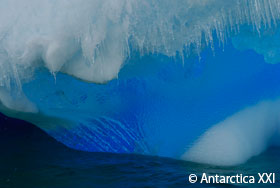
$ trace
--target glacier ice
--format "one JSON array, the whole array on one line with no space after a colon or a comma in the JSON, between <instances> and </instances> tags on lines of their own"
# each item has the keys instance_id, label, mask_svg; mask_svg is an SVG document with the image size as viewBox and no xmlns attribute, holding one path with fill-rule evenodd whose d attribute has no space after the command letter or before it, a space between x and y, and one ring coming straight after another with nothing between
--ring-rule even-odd
<instances>
[{"instance_id":1,"label":"glacier ice","mask_svg":"<svg viewBox=\"0 0 280 188\"><path fill-rule=\"evenodd\" d=\"M270 146L273 145L279 145L279 141L278 139L280 131L279 116L279 100L275 101L265 101L240 111L221 122L215 125L205 132L183 156L182 159L196 162L219 165L237 165L245 162L253 156L258 155Z\"/></svg>"},{"instance_id":2,"label":"glacier ice","mask_svg":"<svg viewBox=\"0 0 280 188\"><path fill-rule=\"evenodd\" d=\"M279 51L280 47L279 40L280 38L279 29L266 29L266 31L262 34L253 33L249 30L247 30L243 31L240 35L233 37L232 41L234 45L237 49L245 51L245 50L249 50L251 49L264 56L265 62L275 64L280 62L280 55Z\"/></svg>"},{"instance_id":3,"label":"glacier ice","mask_svg":"<svg viewBox=\"0 0 280 188\"><path fill-rule=\"evenodd\" d=\"M130 51L138 50L144 53L160 53L170 56L174 56L178 53L184 53L185 50L190 48L199 53L204 43L211 44L215 35L223 42L230 33L237 32L242 24L250 25L258 32L263 24L269 27L278 22L280 2L276 0L251 0L241 1L232 0L228 1L214 0L203 1L183 0L170 1L166 0L141 1L133 0L104 1L96 0L77 1L73 0L67 1L56 1L46 0L38 2L34 0L29 1L3 0L1 15L0 37L1 41L1 76L0 83L8 88L9 80L16 80L20 83L28 80L34 70L45 66L51 73L64 72L86 81L103 83L117 77L119 71L123 63L129 56Z\"/></svg>"},{"instance_id":4,"label":"glacier ice","mask_svg":"<svg viewBox=\"0 0 280 188\"><path fill-rule=\"evenodd\" d=\"M93 121L97 124L107 124L106 131L113 127L119 132L114 134L115 141L99 150L116 152L120 150L130 152L136 147L132 140L143 140L142 130L135 131L134 127L106 116L123 115L132 106L116 104L111 101L124 101L125 97L143 108L140 103L136 103L136 96L131 97L121 89L130 83L110 86L110 81L118 77L122 68L133 62L134 54L141 54L138 58L156 55L181 59L181 63L187 65L185 58L200 54L206 47L211 47L215 53L214 45L216 38L222 47L229 39L237 49L242 50L252 49L263 56L268 63L277 63L279 60L277 40L279 36L277 31L280 15L280 2L276 0L142 0L86 0L82 1L74 0L44 0L40 1L32 0L0 0L4 4L0 8L0 99L1 103L0 110L7 115L27 120L37 125L62 142L67 139L67 135L56 135L56 128L81 127L76 131L83 136L83 143L68 146L78 149L94 150L86 143L92 140L84 134L87 126L81 126ZM139 152L165 155L167 151L161 148L147 148L147 144L137 145ZM150 70L145 70L147 65L136 65L140 69L125 75L143 72L148 75ZM104 130L95 129L101 133L95 139L107 142L101 139L106 137ZM76 82L62 76L61 74L69 75L84 83L74 84ZM115 89L109 89L102 85L89 89L91 83L104 84ZM63 80L64 85L58 83L54 86L57 77ZM171 143L167 143L161 139L158 143L170 147ZM196 89L192 91L184 86L182 90L191 93L200 89ZM161 121L144 114L153 122ZM161 66L154 64L147 67L156 69ZM115 110L108 114L103 112L111 108ZM117 146L122 142L126 147L121 149ZM103 102L104 93L109 101ZM173 156L178 156L180 152L174 152ZM54 77L46 76L49 71ZM134 88L133 92L142 93ZM255 155L254 151L246 156ZM170 86L170 89L176 89L176 86ZM85 121L81 123L77 119L79 118ZM128 95L119 96L120 92ZM80 94L84 92L93 96ZM165 74L164 79L170 79ZM70 117L75 112L76 117ZM82 104L85 100L89 104ZM73 84L72 89L68 84ZM89 118L94 114L95 118ZM185 136L179 137L183 140ZM163 90L168 93L167 89Z\"/></svg>"}]
</instances>

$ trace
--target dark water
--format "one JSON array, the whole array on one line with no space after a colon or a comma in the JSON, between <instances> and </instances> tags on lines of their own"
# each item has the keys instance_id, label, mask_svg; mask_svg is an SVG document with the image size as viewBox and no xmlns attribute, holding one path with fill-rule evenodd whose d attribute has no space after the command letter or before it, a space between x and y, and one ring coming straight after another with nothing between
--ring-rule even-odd
<instances>
[{"instance_id":1,"label":"dark water","mask_svg":"<svg viewBox=\"0 0 280 188\"><path fill-rule=\"evenodd\" d=\"M204 172L211 174L234 175L237 173L242 173L248 175L255 175L259 172L273 172L277 173L276 178L277 183L272 186L280 187L280 159L280 148L272 148L260 156L253 158L247 163L241 166L224 168L198 164L166 158L148 156L115 154L105 153L92 153L76 151L67 148L53 139L36 127L32 125L19 120L11 119L1 116L0 120L0 188L7 188L13 187L26 188L83 188L91 187L95 188L102 187L175 187L245 187L249 185L195 184L188 183L188 174L193 173L200 175ZM255 184L250 187L270 187L267 185L259 185Z\"/></svg>"}]
</instances>

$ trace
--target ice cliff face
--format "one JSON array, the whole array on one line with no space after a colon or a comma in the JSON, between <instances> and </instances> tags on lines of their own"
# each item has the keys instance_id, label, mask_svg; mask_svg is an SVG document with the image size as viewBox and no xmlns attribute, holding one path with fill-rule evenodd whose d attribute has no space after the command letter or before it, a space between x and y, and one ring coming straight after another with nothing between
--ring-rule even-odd
<instances>
[{"instance_id":1,"label":"ice cliff face","mask_svg":"<svg viewBox=\"0 0 280 188\"><path fill-rule=\"evenodd\" d=\"M42 68L46 68L55 75L59 71L89 82L103 83L116 78L125 60L129 59L129 54L134 51L138 51L143 54L158 53L170 56L181 55L185 53L199 53L205 44L209 45L213 44L213 38L217 37L222 44L228 36L238 32L242 25L250 25L253 31L260 32L262 26L271 27L278 24L280 2L276 0L248 0L244 1L236 0L223 1L219 0L196 1L192 0L176 0L171 2L167 0L140 1L136 0L111 0L107 1L93 0L80 1L74 0L66 1L62 0L58 1L45 0L41 1L29 0L19 2L14 0L2 0L0 23L0 76L0 85L5 93L20 91L21 85L31 79L34 71ZM259 52L266 54L265 49L255 49ZM25 111L33 111L33 108ZM3 102L5 97L1 97Z\"/></svg>"},{"instance_id":2,"label":"ice cliff face","mask_svg":"<svg viewBox=\"0 0 280 188\"><path fill-rule=\"evenodd\" d=\"M170 115L174 119L180 119L185 113L183 109L191 103L193 98L202 95L201 102L208 97L200 93L204 87L206 92L209 84L202 84L203 76L200 81L184 81L189 73L183 73L187 68L178 69L178 58L181 65L192 66L188 57L200 56L203 49L212 48L213 54L217 53L214 44L218 42L222 49L229 41L238 50L253 50L264 57L267 63L276 64L280 61L278 40L280 35L278 29L280 14L280 2L276 0L122 0L60 0L56 1L50 0L21 0L0 0L3 6L0 7L0 110L7 115L27 120L39 126L60 141L71 147L90 151L131 152L137 151L141 153L157 154L167 156L178 156L184 153L180 149L172 154L167 150L162 149L177 144L179 149L186 146L183 141L186 136L180 135L179 126L170 136L179 138L182 142L172 141L165 143L162 134L157 141L153 140L151 135L147 135L147 122L145 128L132 122L141 122L136 116L143 116L153 123L163 121L145 114L148 112L158 117L158 106L168 106L161 97L159 101L149 97L158 95L171 101L175 101L188 96L189 100L173 104L185 106L178 109L183 111L173 116L169 113L163 112L166 116ZM210 73L206 73L208 79L213 79L213 86L223 85L223 80L232 81L234 76L228 77L230 73L224 66L234 65L224 60L224 65L218 63L221 70L228 74L223 78L219 77L212 78ZM174 67L162 74L161 58L171 62L175 59ZM141 75L143 79L131 85L130 78L134 75ZM166 128L160 128L159 134L171 132L166 119ZM150 59L143 63L142 57L153 57L158 56L155 61ZM119 83L111 82L121 74L123 76ZM167 83L171 78L182 88ZM73 135L80 141L77 145L73 145ZM175 125L184 124L185 120L178 120ZM123 117L126 122L116 120L116 117ZM258 73L257 68L251 68L251 72ZM58 126L64 134L59 134ZM159 148L153 145L166 145ZM145 104L151 105L148 110ZM89 130L89 124L94 124ZM159 131L154 126L153 131ZM161 96L160 91L166 95ZM105 134L110 131L110 136ZM198 130L197 134L203 133ZM135 65L129 66L137 61ZM123 70L124 65L128 67ZM52 76L47 76L49 72ZM89 83L104 84L99 85ZM134 117L133 121L129 117ZM197 128L201 130L206 128Z\"/></svg>"}]
</instances>

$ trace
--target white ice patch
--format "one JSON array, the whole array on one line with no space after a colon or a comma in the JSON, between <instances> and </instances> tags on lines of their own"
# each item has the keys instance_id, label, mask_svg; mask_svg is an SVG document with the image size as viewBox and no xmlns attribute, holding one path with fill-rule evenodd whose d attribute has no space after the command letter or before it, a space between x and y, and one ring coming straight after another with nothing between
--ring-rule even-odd
<instances>
[{"instance_id":1,"label":"white ice patch","mask_svg":"<svg viewBox=\"0 0 280 188\"><path fill-rule=\"evenodd\" d=\"M4 106L17 112L32 113L37 113L38 111L37 107L31 102L26 98L26 96L21 93L19 93L12 97L8 91L4 88L0 87L0 101Z\"/></svg>"},{"instance_id":2,"label":"white ice patch","mask_svg":"<svg viewBox=\"0 0 280 188\"><path fill-rule=\"evenodd\" d=\"M258 155L272 145L280 143L275 138L280 135L279 133L280 127L280 100L276 101L272 101L262 102L254 106L245 109L235 114L214 126L205 132L182 157L182 159L190 161L209 164L226 166L237 165L245 162L252 157Z\"/></svg>"}]
</instances>

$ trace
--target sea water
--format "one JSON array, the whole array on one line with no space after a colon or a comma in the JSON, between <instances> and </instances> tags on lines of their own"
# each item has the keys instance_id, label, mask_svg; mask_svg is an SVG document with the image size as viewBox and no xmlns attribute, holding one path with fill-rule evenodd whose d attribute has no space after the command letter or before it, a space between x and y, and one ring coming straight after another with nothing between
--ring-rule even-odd
<instances>
[{"instance_id":1,"label":"sea water","mask_svg":"<svg viewBox=\"0 0 280 188\"><path fill-rule=\"evenodd\" d=\"M207 165L159 157L127 154L95 153L77 151L67 148L31 124L1 116L0 123L1 146L0 167L0 188L7 188L18 187L27 188L38 187L42 188L46 187L57 188L96 187L182 187L263 187L272 186L279 187L280 183L279 168L279 148L271 148L259 156L253 158L244 164L230 167L223 167ZM258 177L257 173L264 173L268 173L272 172L276 173L276 183L271 185L257 184L205 184L190 184L188 178L189 174L197 174L200 179L203 173L210 175L214 175L219 174L225 176L231 176L239 174Z\"/></svg>"}]
</instances>

